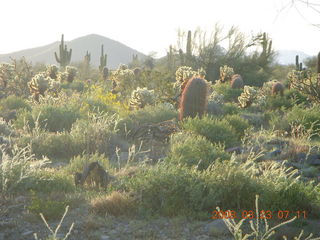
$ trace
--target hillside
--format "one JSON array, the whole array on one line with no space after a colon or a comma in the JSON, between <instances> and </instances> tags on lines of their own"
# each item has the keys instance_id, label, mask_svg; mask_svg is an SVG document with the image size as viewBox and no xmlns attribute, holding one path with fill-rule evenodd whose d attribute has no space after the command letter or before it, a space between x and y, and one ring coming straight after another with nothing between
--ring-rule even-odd
<instances>
[{"instance_id":1,"label":"hillside","mask_svg":"<svg viewBox=\"0 0 320 240\"><path fill-rule=\"evenodd\" d=\"M88 50L91 54L91 64L95 66L99 66L99 62L101 47L102 43L104 45L104 49L108 56L107 65L109 68L113 68L117 67L121 63L129 63L132 59L132 54L138 54L139 58L145 57L145 55L121 43L105 37L99 35L93 34L77 38L71 41L66 41L68 49L72 48L72 62L78 62L83 60L83 58ZM60 41L59 41L43 46L19 51L7 54L0 54L0 62L9 61L10 57L15 58L20 58L24 56L33 63L37 63L39 62L49 64L56 64L54 53L56 51L58 51L59 47Z\"/></svg>"}]
</instances>

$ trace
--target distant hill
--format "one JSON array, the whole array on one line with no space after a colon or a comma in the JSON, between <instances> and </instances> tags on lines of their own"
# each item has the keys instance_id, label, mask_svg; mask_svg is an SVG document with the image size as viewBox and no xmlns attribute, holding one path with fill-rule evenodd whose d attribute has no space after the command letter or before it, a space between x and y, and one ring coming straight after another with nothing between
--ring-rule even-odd
<instances>
[{"instance_id":1,"label":"distant hill","mask_svg":"<svg viewBox=\"0 0 320 240\"><path fill-rule=\"evenodd\" d=\"M120 63L128 64L132 59L132 54L138 54L139 59L143 59L145 55L121 43L103 36L93 34L77 38L71 41L66 41L68 49L72 48L72 53L71 62L77 62L82 61L87 51L91 52L91 63L94 67L99 65L100 57L101 45L104 44L104 51L107 55L107 66L113 69L117 67ZM33 63L57 64L54 55L55 50L58 54L60 41L59 41L43 46L19 51L7 54L0 54L0 62L5 62L10 61L10 57L15 58L20 58L24 56L29 61Z\"/></svg>"},{"instance_id":2,"label":"distant hill","mask_svg":"<svg viewBox=\"0 0 320 240\"><path fill-rule=\"evenodd\" d=\"M299 61L302 62L307 58L311 56L301 51L291 50L280 50L276 52L278 54L276 58L277 62L284 65L293 64L295 64L295 56L298 55L299 55Z\"/></svg>"}]
</instances>

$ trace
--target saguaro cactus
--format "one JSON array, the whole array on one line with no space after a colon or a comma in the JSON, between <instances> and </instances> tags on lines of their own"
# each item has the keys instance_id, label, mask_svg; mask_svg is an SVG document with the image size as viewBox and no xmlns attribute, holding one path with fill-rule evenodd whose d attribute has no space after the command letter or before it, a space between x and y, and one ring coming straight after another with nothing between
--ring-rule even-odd
<instances>
[{"instance_id":1,"label":"saguaro cactus","mask_svg":"<svg viewBox=\"0 0 320 240\"><path fill-rule=\"evenodd\" d=\"M71 60L72 50L71 48L68 52L67 47L68 46L64 44L64 35L62 34L61 40L61 44L59 46L59 58L58 56L56 52L55 51L55 56L56 60L60 65L61 68L65 68L70 62Z\"/></svg>"},{"instance_id":2,"label":"saguaro cactus","mask_svg":"<svg viewBox=\"0 0 320 240\"><path fill-rule=\"evenodd\" d=\"M100 63L99 68L100 72L102 72L104 68L105 66L106 68L107 62L107 54L104 54L104 44L103 46L102 44L101 49Z\"/></svg>"},{"instance_id":3,"label":"saguaro cactus","mask_svg":"<svg viewBox=\"0 0 320 240\"><path fill-rule=\"evenodd\" d=\"M317 72L319 75L320 71L320 52L318 53L317 62Z\"/></svg>"},{"instance_id":4,"label":"saguaro cactus","mask_svg":"<svg viewBox=\"0 0 320 240\"><path fill-rule=\"evenodd\" d=\"M207 102L208 86L206 80L199 78L191 78L193 79L189 80L184 90L183 90L180 107L180 112L179 119L181 120L187 117L195 117L198 115L200 118L204 113L206 108Z\"/></svg>"}]
</instances>

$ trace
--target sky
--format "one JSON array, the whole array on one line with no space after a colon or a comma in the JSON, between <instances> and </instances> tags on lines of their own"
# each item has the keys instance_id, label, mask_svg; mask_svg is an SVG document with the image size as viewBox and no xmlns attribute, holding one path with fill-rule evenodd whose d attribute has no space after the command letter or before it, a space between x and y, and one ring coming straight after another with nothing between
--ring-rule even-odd
<instances>
[{"instance_id":1,"label":"sky","mask_svg":"<svg viewBox=\"0 0 320 240\"><path fill-rule=\"evenodd\" d=\"M164 56L169 45L177 43L177 29L194 30L198 27L205 31L210 32L217 22L228 30L232 25L238 26L241 32L245 33L248 37L259 32L267 32L272 39L275 49L301 50L310 55L316 55L320 50L320 28L311 24L320 24L320 0L198 0L92 0L88 1L78 0L1 0L0 29L0 54L41 46L60 40L61 34L64 33L66 41L90 34L99 34L125 44L143 53L157 52L157 57ZM302 1L314 3L319 5L308 5Z\"/></svg>"}]
</instances>

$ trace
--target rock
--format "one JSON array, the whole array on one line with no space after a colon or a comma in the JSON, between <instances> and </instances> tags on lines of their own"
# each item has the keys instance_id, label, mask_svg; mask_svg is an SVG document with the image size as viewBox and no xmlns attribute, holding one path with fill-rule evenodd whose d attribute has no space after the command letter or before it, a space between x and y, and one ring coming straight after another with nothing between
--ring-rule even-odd
<instances>
[{"instance_id":1,"label":"rock","mask_svg":"<svg viewBox=\"0 0 320 240\"><path fill-rule=\"evenodd\" d=\"M269 141L268 140L267 144L272 145L276 145L280 147L284 147L285 145L289 145L289 141L284 140L280 139L273 139Z\"/></svg>"},{"instance_id":2,"label":"rock","mask_svg":"<svg viewBox=\"0 0 320 240\"><path fill-rule=\"evenodd\" d=\"M304 161L306 159L307 155L307 154L303 152L299 152L301 153L297 153L294 157L294 160L297 161Z\"/></svg>"},{"instance_id":3,"label":"rock","mask_svg":"<svg viewBox=\"0 0 320 240\"><path fill-rule=\"evenodd\" d=\"M277 149L275 150L271 152L270 151L270 156L273 157L280 155L282 151L279 149Z\"/></svg>"},{"instance_id":4,"label":"rock","mask_svg":"<svg viewBox=\"0 0 320 240\"><path fill-rule=\"evenodd\" d=\"M241 147L239 145L238 147L234 147L226 149L225 151L229 153L233 153L240 154L245 150Z\"/></svg>"},{"instance_id":5,"label":"rock","mask_svg":"<svg viewBox=\"0 0 320 240\"><path fill-rule=\"evenodd\" d=\"M100 240L109 240L110 238L110 237L106 235L102 235L100 238Z\"/></svg>"},{"instance_id":6,"label":"rock","mask_svg":"<svg viewBox=\"0 0 320 240\"><path fill-rule=\"evenodd\" d=\"M230 234L230 232L227 226L222 219L218 219L211 222L212 223L207 224L206 229L212 237L213 236L222 236Z\"/></svg>"},{"instance_id":7,"label":"rock","mask_svg":"<svg viewBox=\"0 0 320 240\"><path fill-rule=\"evenodd\" d=\"M31 231L26 231L21 234L21 235L25 237L25 236L29 236L33 234L35 232Z\"/></svg>"},{"instance_id":8,"label":"rock","mask_svg":"<svg viewBox=\"0 0 320 240\"><path fill-rule=\"evenodd\" d=\"M2 221L4 222L0 222L0 229L13 228L17 225L13 222L6 222Z\"/></svg>"},{"instance_id":9,"label":"rock","mask_svg":"<svg viewBox=\"0 0 320 240\"><path fill-rule=\"evenodd\" d=\"M320 166L320 154L311 154L307 156L306 164L307 162L310 165L316 166Z\"/></svg>"}]
</instances>

